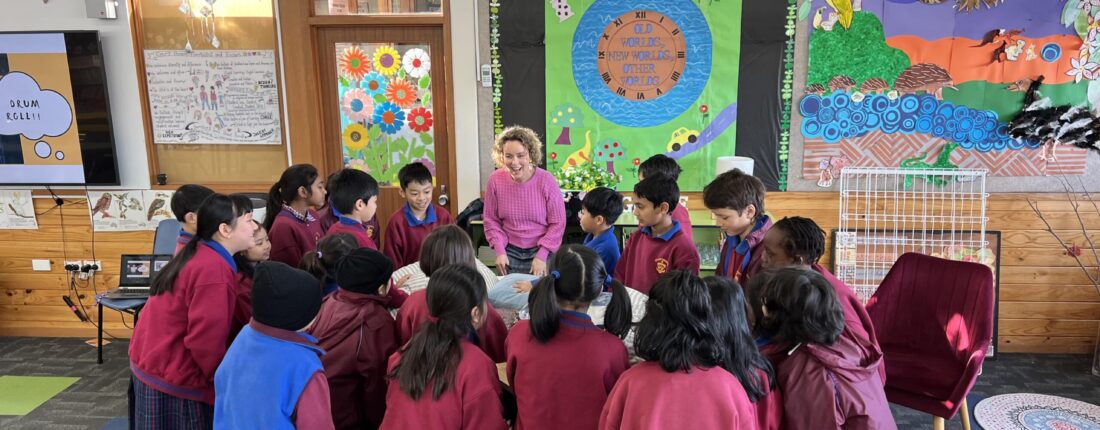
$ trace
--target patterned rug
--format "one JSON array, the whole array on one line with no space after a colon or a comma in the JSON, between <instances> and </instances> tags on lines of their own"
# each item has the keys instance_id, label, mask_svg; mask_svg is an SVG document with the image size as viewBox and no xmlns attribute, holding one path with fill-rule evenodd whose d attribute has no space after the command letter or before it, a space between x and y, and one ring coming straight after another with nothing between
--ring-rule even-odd
<instances>
[{"instance_id":1,"label":"patterned rug","mask_svg":"<svg viewBox=\"0 0 1100 430\"><path fill-rule=\"evenodd\" d=\"M996 395L980 402L974 410L976 420L984 429L1065 430L1100 430L1100 406L1056 396L1026 393Z\"/></svg>"}]
</instances>

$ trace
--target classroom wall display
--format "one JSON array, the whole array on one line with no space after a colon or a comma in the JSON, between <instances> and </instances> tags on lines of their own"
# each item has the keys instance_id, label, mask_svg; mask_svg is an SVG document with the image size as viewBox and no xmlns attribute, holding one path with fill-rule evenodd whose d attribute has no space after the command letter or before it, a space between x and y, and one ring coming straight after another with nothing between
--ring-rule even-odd
<instances>
[{"instance_id":1,"label":"classroom wall display","mask_svg":"<svg viewBox=\"0 0 1100 430\"><path fill-rule=\"evenodd\" d=\"M273 50L145 50L144 54L150 113L152 121L154 144L281 144L281 130L275 54Z\"/></svg>"},{"instance_id":2,"label":"classroom wall display","mask_svg":"<svg viewBox=\"0 0 1100 430\"><path fill-rule=\"evenodd\" d=\"M799 129L805 139L802 175L827 188L843 166L922 168L987 168L992 176L1083 175L1088 150L1069 146L1052 155L1041 149L1042 142L1010 137L1007 125L1023 107L1024 94L1034 81L1042 81L1041 94L1051 106L1079 105L1092 109L1100 98L1100 30L1100 8L1090 1L1042 0L1005 2L951 1L932 3L913 0L810 0L803 3L799 16L810 21L809 63L805 94L796 96L797 108L803 117Z\"/></svg>"},{"instance_id":3,"label":"classroom wall display","mask_svg":"<svg viewBox=\"0 0 1100 430\"><path fill-rule=\"evenodd\" d=\"M425 164L435 178L434 125L430 71L432 66L427 45L364 43L336 43L336 51L338 80L338 99L340 103L341 146L345 166L369 172L380 184L398 185L397 171L408 163L419 162Z\"/></svg>"},{"instance_id":4,"label":"classroom wall display","mask_svg":"<svg viewBox=\"0 0 1100 430\"><path fill-rule=\"evenodd\" d=\"M645 0L626 2L614 0L557 0L545 2L546 112L547 168L560 177L563 173L590 163L622 178L618 188L629 190L637 181L637 164L654 154L665 154L678 160L686 171L694 174L680 176L681 191L700 191L714 173L716 156L734 154L735 142L740 45L741 1Z\"/></svg>"},{"instance_id":5,"label":"classroom wall display","mask_svg":"<svg viewBox=\"0 0 1100 430\"><path fill-rule=\"evenodd\" d=\"M31 191L27 190L6 190L0 192L0 229L37 229L38 227L32 199Z\"/></svg>"},{"instance_id":6,"label":"classroom wall display","mask_svg":"<svg viewBox=\"0 0 1100 430\"><path fill-rule=\"evenodd\" d=\"M109 231L130 231L155 230L161 220L175 218L169 206L173 191L147 190L112 190L110 191L89 191L87 197L93 229L98 232Z\"/></svg>"}]
</instances>

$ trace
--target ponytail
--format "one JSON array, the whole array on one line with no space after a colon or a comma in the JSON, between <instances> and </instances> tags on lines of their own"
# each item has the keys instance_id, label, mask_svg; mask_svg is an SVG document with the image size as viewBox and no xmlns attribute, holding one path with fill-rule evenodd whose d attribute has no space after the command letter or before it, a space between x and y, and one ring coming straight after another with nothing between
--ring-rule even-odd
<instances>
[{"instance_id":1,"label":"ponytail","mask_svg":"<svg viewBox=\"0 0 1100 430\"><path fill-rule=\"evenodd\" d=\"M557 334L560 324L560 309L556 284L557 280L554 276L548 275L539 279L531 291L528 298L528 308L530 315L530 326L531 334L538 340L543 343L547 342Z\"/></svg>"},{"instance_id":2,"label":"ponytail","mask_svg":"<svg viewBox=\"0 0 1100 430\"><path fill-rule=\"evenodd\" d=\"M299 268L311 274L323 283L335 279L335 270L337 265L345 256L358 247L358 243L353 235L346 233L340 233L324 237L318 242L317 249L304 254L299 263Z\"/></svg>"},{"instance_id":3,"label":"ponytail","mask_svg":"<svg viewBox=\"0 0 1100 430\"><path fill-rule=\"evenodd\" d=\"M604 266L603 262L595 251L582 245L570 244L560 248L550 261L551 275L541 278L533 288L529 296L528 308L531 315L530 325L533 336L541 342L547 342L558 333L560 322L561 302L568 302L581 306L587 306L609 287L612 297L605 314L604 326L607 331L621 338L626 336L630 328L632 320L631 305L624 286L620 283L611 279Z\"/></svg>"},{"instance_id":4,"label":"ponytail","mask_svg":"<svg viewBox=\"0 0 1100 430\"><path fill-rule=\"evenodd\" d=\"M461 341L474 331L469 311L476 307L482 309L484 318L486 291L484 282L477 270L460 264L455 264L441 268L430 277L426 292L429 312L434 319L422 324L407 344L401 349L398 362L388 377L396 379L402 392L414 400L418 400L425 394L427 387L432 386L432 399L438 399L454 385L455 374L462 357Z\"/></svg>"},{"instance_id":5,"label":"ponytail","mask_svg":"<svg viewBox=\"0 0 1100 430\"><path fill-rule=\"evenodd\" d=\"M203 240L211 241L223 223L235 227L238 218L252 211L251 202L246 203L238 196L228 196L221 194L214 194L206 198L197 212L197 218L196 233L181 251L169 261L152 281L150 288L150 295L154 296L172 291L174 284L183 268L197 253L198 244Z\"/></svg>"},{"instance_id":6,"label":"ponytail","mask_svg":"<svg viewBox=\"0 0 1100 430\"><path fill-rule=\"evenodd\" d=\"M318 176L318 171L312 164L297 164L289 167L283 172L279 180L273 184L268 193L266 213L263 227L270 232L275 219L282 209L282 205L288 205L298 199L298 189L304 187L310 194L312 185Z\"/></svg>"}]
</instances>

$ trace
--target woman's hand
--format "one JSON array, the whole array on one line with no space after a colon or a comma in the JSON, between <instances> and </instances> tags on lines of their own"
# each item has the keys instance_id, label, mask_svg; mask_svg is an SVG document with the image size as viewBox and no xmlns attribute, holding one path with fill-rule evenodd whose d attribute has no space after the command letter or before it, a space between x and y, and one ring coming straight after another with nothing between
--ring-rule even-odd
<instances>
[{"instance_id":1,"label":"woman's hand","mask_svg":"<svg viewBox=\"0 0 1100 430\"><path fill-rule=\"evenodd\" d=\"M546 269L546 264L545 260L540 259L536 257L532 260L531 269L531 274L540 277L545 276L547 272Z\"/></svg>"},{"instance_id":2,"label":"woman's hand","mask_svg":"<svg viewBox=\"0 0 1100 430\"><path fill-rule=\"evenodd\" d=\"M529 293L533 287L532 283L528 281L518 281L513 287L517 293Z\"/></svg>"},{"instance_id":3,"label":"woman's hand","mask_svg":"<svg viewBox=\"0 0 1100 430\"><path fill-rule=\"evenodd\" d=\"M508 274L508 269L509 261L508 257L505 253L504 255L497 255L495 262L496 267L501 276L504 276Z\"/></svg>"}]
</instances>

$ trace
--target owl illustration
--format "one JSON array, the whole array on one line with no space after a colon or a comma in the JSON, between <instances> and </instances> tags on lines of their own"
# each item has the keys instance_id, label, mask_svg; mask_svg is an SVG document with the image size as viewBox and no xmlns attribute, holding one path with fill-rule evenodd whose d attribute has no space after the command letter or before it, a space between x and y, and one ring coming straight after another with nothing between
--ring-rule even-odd
<instances>
[{"instance_id":1,"label":"owl illustration","mask_svg":"<svg viewBox=\"0 0 1100 430\"><path fill-rule=\"evenodd\" d=\"M92 208L92 217L96 216L98 213L102 213L104 218L110 218L111 216L109 212L112 201L112 197L110 193L104 193L98 200Z\"/></svg>"}]
</instances>

